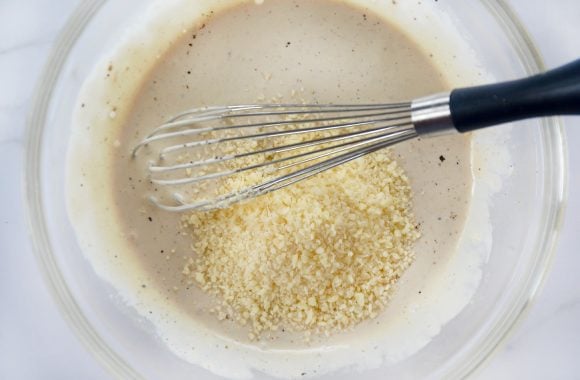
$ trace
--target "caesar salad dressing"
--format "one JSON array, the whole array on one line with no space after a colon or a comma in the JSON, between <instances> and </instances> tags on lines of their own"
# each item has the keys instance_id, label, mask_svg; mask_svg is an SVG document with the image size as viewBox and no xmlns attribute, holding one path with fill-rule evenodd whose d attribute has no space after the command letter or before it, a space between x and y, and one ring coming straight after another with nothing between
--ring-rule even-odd
<instances>
[{"instance_id":1,"label":"caesar salad dressing","mask_svg":"<svg viewBox=\"0 0 580 380\"><path fill-rule=\"evenodd\" d=\"M200 1L197 9L187 9L180 1L149 18L160 29L155 37L150 35L139 43L137 31L105 63L98 66L80 98L76 129L73 133L69 163L69 210L82 246L98 273L119 289L125 300L155 325L156 331L179 356L225 376L244 377L253 368L281 376L318 373L354 364L362 368L400 360L424 346L440 327L464 306L479 283L481 256L458 259L457 244L476 244L462 234L469 213L472 187L471 138L465 134L408 142L393 148L393 153L408 175L414 192L414 210L422 236L415 246L416 261L399 282L397 293L388 308L376 318L359 324L353 331L326 337L316 337L308 343L291 333L272 336L251 343L246 328L229 321L219 321L208 310L216 302L194 285L185 284L182 273L184 261L193 255L189 234L180 227L180 215L162 211L152 206L146 197L162 190L148 182L144 168L148 159L146 153L130 158L131 148L156 126L185 109L204 105L295 100L325 103L356 103L397 102L449 89L475 77L445 76L440 59L404 32L381 9L395 9L391 2L372 2L361 8L363 1L303 0L278 0L261 3L234 1L216 3ZM177 26L172 29L161 21L170 14ZM421 312L435 306L440 307L431 320L429 313ZM94 200L86 211L86 198ZM449 291L449 283L460 288ZM366 347L376 347L372 355Z\"/></svg>"}]
</instances>

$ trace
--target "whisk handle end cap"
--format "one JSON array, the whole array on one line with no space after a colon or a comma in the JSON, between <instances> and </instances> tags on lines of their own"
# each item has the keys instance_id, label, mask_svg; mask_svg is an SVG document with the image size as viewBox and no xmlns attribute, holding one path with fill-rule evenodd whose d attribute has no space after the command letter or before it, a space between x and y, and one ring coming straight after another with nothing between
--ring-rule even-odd
<instances>
[{"instance_id":1,"label":"whisk handle end cap","mask_svg":"<svg viewBox=\"0 0 580 380\"><path fill-rule=\"evenodd\" d=\"M580 59L566 65L547 72L523 79L495 84L459 89L451 91L450 102L451 118L456 129L461 132L466 132L490 126L529 118L562 115L580 115Z\"/></svg>"}]
</instances>

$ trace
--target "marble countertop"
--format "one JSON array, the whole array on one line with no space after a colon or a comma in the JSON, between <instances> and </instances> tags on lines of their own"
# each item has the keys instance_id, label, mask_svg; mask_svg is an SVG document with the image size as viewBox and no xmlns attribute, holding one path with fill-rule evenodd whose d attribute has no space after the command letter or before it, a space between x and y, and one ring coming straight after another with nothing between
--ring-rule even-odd
<instances>
[{"instance_id":1,"label":"marble countertop","mask_svg":"<svg viewBox=\"0 0 580 380\"><path fill-rule=\"evenodd\" d=\"M111 378L81 345L69 329L45 287L33 254L25 223L22 188L23 142L26 115L34 86L56 35L79 0L1 0L0 5L0 379L106 379ZM580 118L566 118L566 126L570 151L570 177L568 210L557 254L549 277L542 292L524 320L502 347L473 378L484 379L580 379L580 285L577 274L580 269L580 195L580 123ZM549 67L580 57L580 22L580 2L576 0L510 0L539 46Z\"/></svg>"}]
</instances>

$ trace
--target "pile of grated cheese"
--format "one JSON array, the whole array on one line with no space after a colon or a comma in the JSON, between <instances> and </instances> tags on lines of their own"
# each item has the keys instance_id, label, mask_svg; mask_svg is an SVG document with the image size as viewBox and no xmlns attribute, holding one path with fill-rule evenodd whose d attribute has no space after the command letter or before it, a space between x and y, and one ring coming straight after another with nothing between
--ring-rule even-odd
<instances>
[{"instance_id":1,"label":"pile of grated cheese","mask_svg":"<svg viewBox=\"0 0 580 380\"><path fill-rule=\"evenodd\" d=\"M216 313L219 319L229 318L251 327L250 338L258 338L261 332L283 328L293 331L328 334L349 328L366 319L375 317L387 304L400 277L413 261L412 244L419 236L411 208L411 191L407 177L387 150L383 150L286 188L228 208L184 216L185 224L192 234L195 257L188 260L182 272L191 283L197 283L202 289L218 298L220 303Z\"/></svg>"}]
</instances>

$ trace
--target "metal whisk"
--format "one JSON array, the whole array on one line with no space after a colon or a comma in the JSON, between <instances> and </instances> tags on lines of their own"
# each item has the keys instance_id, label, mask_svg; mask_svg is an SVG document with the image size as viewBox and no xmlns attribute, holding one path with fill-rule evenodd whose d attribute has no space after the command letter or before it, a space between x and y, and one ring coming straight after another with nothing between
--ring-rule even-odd
<instances>
[{"instance_id":1,"label":"metal whisk","mask_svg":"<svg viewBox=\"0 0 580 380\"><path fill-rule=\"evenodd\" d=\"M416 137L468 132L489 126L533 117L580 114L580 60L543 74L510 82L460 89L407 102L391 104L335 105L276 104L219 106L201 108L188 111L176 116L157 128L133 149L133 158L144 148L155 157L147 169L154 185L171 187L169 200L151 197L153 204L170 211L205 210L224 207L234 202L268 193L285 187L340 165L390 146Z\"/></svg>"}]
</instances>

